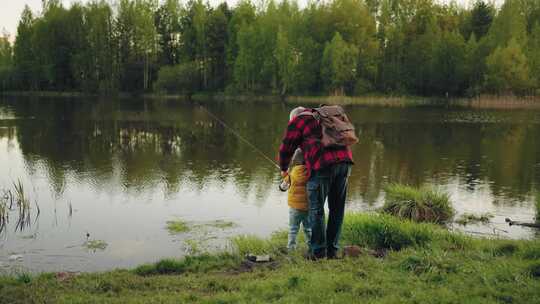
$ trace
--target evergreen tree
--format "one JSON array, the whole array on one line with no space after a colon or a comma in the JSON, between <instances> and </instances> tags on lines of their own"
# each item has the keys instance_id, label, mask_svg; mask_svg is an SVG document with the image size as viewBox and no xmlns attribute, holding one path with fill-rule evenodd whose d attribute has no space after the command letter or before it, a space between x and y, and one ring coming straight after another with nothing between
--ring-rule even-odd
<instances>
[{"instance_id":1,"label":"evergreen tree","mask_svg":"<svg viewBox=\"0 0 540 304\"><path fill-rule=\"evenodd\" d=\"M21 19L17 28L17 36L14 47L14 61L16 82L18 87L21 89L28 89L32 90L37 88L37 79L34 53L34 49L32 43L32 38L34 30L34 20L33 15L29 7L25 6L21 16Z\"/></svg>"}]
</instances>

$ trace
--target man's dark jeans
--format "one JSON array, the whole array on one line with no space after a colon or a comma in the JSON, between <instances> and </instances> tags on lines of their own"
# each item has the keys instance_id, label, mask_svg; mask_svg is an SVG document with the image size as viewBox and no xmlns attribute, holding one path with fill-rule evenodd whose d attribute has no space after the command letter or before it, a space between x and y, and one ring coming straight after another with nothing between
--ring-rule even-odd
<instances>
[{"instance_id":1,"label":"man's dark jeans","mask_svg":"<svg viewBox=\"0 0 540 304\"><path fill-rule=\"evenodd\" d=\"M310 178L307 184L309 207L309 219L311 224L312 232L310 243L310 254L316 257L322 257L326 255L330 257L334 256L339 248L338 244L343 220L344 216L345 202L347 191L348 178L350 174L351 164L347 163L338 163L322 169L312 171ZM328 226L325 230L325 216L324 205L327 198L329 211Z\"/></svg>"}]
</instances>

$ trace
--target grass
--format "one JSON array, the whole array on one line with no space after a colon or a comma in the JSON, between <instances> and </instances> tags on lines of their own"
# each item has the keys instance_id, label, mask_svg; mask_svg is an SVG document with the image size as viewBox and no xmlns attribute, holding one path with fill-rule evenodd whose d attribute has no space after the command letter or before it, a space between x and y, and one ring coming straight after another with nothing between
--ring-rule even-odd
<instances>
[{"instance_id":1,"label":"grass","mask_svg":"<svg viewBox=\"0 0 540 304\"><path fill-rule=\"evenodd\" d=\"M286 245L286 232L280 231L265 239L249 236L237 237L231 241L231 250L223 253L205 254L177 259L168 259L140 266L133 270L118 270L102 273L85 273L63 281L48 273L22 278L0 276L0 303L296 303L357 303L360 298L363 303L537 303L540 299L540 241L479 239L448 231L439 225L402 220L389 215L365 214L346 214L341 244L353 244L363 247L389 249L384 258L377 258L366 253L357 258L337 260L307 261L298 254L286 255L279 250ZM243 256L246 252L270 253L276 262L246 266Z\"/></svg>"},{"instance_id":2,"label":"grass","mask_svg":"<svg viewBox=\"0 0 540 304\"><path fill-rule=\"evenodd\" d=\"M454 216L454 211L448 194L443 192L428 188L415 188L410 186L398 184L391 184L385 188L386 195L384 204L382 208L383 212L405 219L409 219L419 222L428 222L442 224L450 220Z\"/></svg>"},{"instance_id":3,"label":"grass","mask_svg":"<svg viewBox=\"0 0 540 304\"><path fill-rule=\"evenodd\" d=\"M494 216L495 215L489 214L491 213L486 213L478 215L469 213L465 213L460 216L460 218L455 221L456 223L464 226L470 224L480 223L484 224L488 224Z\"/></svg>"},{"instance_id":4,"label":"grass","mask_svg":"<svg viewBox=\"0 0 540 304\"><path fill-rule=\"evenodd\" d=\"M2 189L2 193L0 199L0 233L3 232L9 221L9 213L12 211L16 211L18 215L15 229L18 231L22 231L31 226L31 202L27 194L27 192L21 180L18 180L12 184L12 189ZM36 221L40 214L39 206L36 200L35 204L36 210Z\"/></svg>"},{"instance_id":5,"label":"grass","mask_svg":"<svg viewBox=\"0 0 540 304\"><path fill-rule=\"evenodd\" d=\"M173 220L167 221L167 225L166 227L170 234L176 234L188 232L191 230L187 222L183 220L179 219L175 219L177 220Z\"/></svg>"}]
</instances>

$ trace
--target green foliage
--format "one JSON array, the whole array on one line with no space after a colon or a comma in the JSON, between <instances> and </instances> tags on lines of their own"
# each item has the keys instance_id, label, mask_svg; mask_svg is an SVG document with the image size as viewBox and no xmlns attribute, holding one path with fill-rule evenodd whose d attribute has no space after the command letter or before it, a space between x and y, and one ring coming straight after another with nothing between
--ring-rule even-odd
<instances>
[{"instance_id":1,"label":"green foliage","mask_svg":"<svg viewBox=\"0 0 540 304\"><path fill-rule=\"evenodd\" d=\"M345 86L353 82L356 77L356 70L358 53L359 53L358 49L355 45L349 44L343 40L340 34L336 32L332 41L326 44L323 55L321 70L321 75L328 90L334 95L344 95L345 91Z\"/></svg>"},{"instance_id":2,"label":"green foliage","mask_svg":"<svg viewBox=\"0 0 540 304\"><path fill-rule=\"evenodd\" d=\"M173 66L165 66L160 69L158 78L154 85L156 90L168 93L181 93L189 95L194 91L198 82L198 78L199 74L195 63L186 63Z\"/></svg>"},{"instance_id":3,"label":"green foliage","mask_svg":"<svg viewBox=\"0 0 540 304\"><path fill-rule=\"evenodd\" d=\"M454 211L448 194L431 189L420 189L398 184L393 184L386 187L385 203L381 209L385 212L401 218L408 219L420 222L445 223L453 216Z\"/></svg>"},{"instance_id":4,"label":"green foliage","mask_svg":"<svg viewBox=\"0 0 540 304\"><path fill-rule=\"evenodd\" d=\"M473 8L471 12L471 19L470 23L472 34L474 34L477 39L479 39L486 35L488 32L495 15L495 9L492 5L480 0L475 3Z\"/></svg>"},{"instance_id":5,"label":"green foliage","mask_svg":"<svg viewBox=\"0 0 540 304\"><path fill-rule=\"evenodd\" d=\"M519 44L516 39L512 39L506 47L497 47L492 54L487 57L486 62L487 67L486 82L486 87L489 91L497 93L505 93L524 94L531 88L532 84L530 76L528 61Z\"/></svg>"},{"instance_id":6,"label":"green foliage","mask_svg":"<svg viewBox=\"0 0 540 304\"><path fill-rule=\"evenodd\" d=\"M540 91L540 54L538 21L540 6L536 1L505 1L499 9L480 0L469 10L454 3L444 4L431 0L415 1L333 0L329 2L313 2L301 10L295 1L265 2L256 7L251 1L241 1L231 10L225 2L215 7L201 0L188 1L184 6L177 0L121 0L113 5L104 0L98 0L63 6L61 1L45 1L41 14L33 14L28 7L22 13L13 50L13 64L5 65L0 57L0 80L3 90L69 90L108 94L118 91L140 92L153 90L189 94L198 91L237 93L333 95L379 93L450 96L477 95L483 91L502 94L536 93ZM509 86L506 73L518 76ZM5 53L7 43L0 43L1 53ZM184 66L184 70L174 72L172 67ZM183 75L178 86L174 75ZM503 73L508 66L513 66L513 72ZM195 69L187 69L193 62Z\"/></svg>"}]
</instances>

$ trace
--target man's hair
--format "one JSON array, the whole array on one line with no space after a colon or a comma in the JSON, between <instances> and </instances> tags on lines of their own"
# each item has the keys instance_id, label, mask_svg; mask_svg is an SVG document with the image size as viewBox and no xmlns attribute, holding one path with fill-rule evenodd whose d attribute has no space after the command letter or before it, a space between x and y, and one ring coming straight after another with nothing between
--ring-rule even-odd
<instances>
[{"instance_id":1,"label":"man's hair","mask_svg":"<svg viewBox=\"0 0 540 304\"><path fill-rule=\"evenodd\" d=\"M303 107L297 107L292 110L291 109L290 115L290 119L289 121L293 120L295 116L296 117L299 114L305 111L307 109Z\"/></svg>"}]
</instances>

